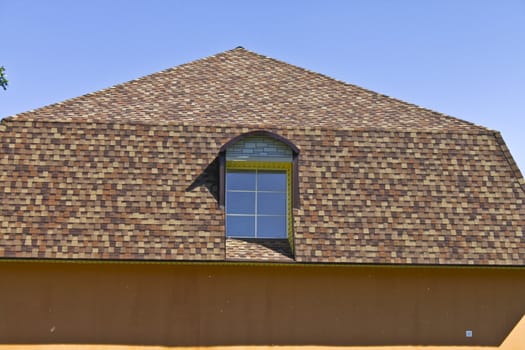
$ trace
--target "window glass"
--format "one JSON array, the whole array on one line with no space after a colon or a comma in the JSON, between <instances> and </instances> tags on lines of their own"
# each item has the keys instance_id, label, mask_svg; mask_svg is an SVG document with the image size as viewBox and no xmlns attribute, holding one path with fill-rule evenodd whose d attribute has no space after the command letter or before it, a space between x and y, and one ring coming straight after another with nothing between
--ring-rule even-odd
<instances>
[{"instance_id":1,"label":"window glass","mask_svg":"<svg viewBox=\"0 0 525 350\"><path fill-rule=\"evenodd\" d=\"M249 238L287 238L287 231L288 200L287 195L287 171L247 170L228 169L226 175L226 233L228 237Z\"/></svg>"},{"instance_id":2,"label":"window glass","mask_svg":"<svg viewBox=\"0 0 525 350\"><path fill-rule=\"evenodd\" d=\"M286 192L286 173L282 171L258 171L257 184L259 191L277 191Z\"/></svg>"},{"instance_id":3,"label":"window glass","mask_svg":"<svg viewBox=\"0 0 525 350\"><path fill-rule=\"evenodd\" d=\"M258 192L257 201L257 208L258 214L263 215L286 215L286 193L270 192Z\"/></svg>"},{"instance_id":4,"label":"window glass","mask_svg":"<svg viewBox=\"0 0 525 350\"><path fill-rule=\"evenodd\" d=\"M251 237L255 237L255 216L239 216L227 215L226 220L226 225L227 233L229 237L244 237L242 238Z\"/></svg>"},{"instance_id":5,"label":"window glass","mask_svg":"<svg viewBox=\"0 0 525 350\"><path fill-rule=\"evenodd\" d=\"M257 234L259 238L286 238L286 216L258 216L257 221Z\"/></svg>"},{"instance_id":6,"label":"window glass","mask_svg":"<svg viewBox=\"0 0 525 350\"><path fill-rule=\"evenodd\" d=\"M226 198L226 204L227 214L255 214L255 208L256 202L255 198L256 196L256 192L242 192L228 191Z\"/></svg>"},{"instance_id":7,"label":"window glass","mask_svg":"<svg viewBox=\"0 0 525 350\"><path fill-rule=\"evenodd\" d=\"M227 172L226 179L226 190L250 190L254 191L256 188L256 174L254 171L238 170L232 170Z\"/></svg>"}]
</instances>

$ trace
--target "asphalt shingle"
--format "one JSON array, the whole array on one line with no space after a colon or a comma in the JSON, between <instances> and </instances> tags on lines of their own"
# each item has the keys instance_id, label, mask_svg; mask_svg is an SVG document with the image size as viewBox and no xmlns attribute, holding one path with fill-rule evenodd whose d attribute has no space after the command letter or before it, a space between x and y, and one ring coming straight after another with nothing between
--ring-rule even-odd
<instances>
[{"instance_id":1,"label":"asphalt shingle","mask_svg":"<svg viewBox=\"0 0 525 350\"><path fill-rule=\"evenodd\" d=\"M499 133L342 82L239 48L70 100L7 118L0 123L0 222L0 258L106 259L219 261L230 260L292 261L310 263L525 265L525 182ZM239 134L260 129L271 131L289 139L301 150L299 181L301 197L300 209L294 209L294 257L285 246L224 238L224 213L206 187L190 187L216 158L221 146Z\"/></svg>"}]
</instances>

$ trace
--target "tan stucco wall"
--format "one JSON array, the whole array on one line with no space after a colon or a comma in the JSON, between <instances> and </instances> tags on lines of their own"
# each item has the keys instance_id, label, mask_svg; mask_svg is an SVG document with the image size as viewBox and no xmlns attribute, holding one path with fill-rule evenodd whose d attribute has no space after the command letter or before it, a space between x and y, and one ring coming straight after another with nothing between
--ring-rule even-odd
<instances>
[{"instance_id":1,"label":"tan stucco wall","mask_svg":"<svg viewBox=\"0 0 525 350\"><path fill-rule=\"evenodd\" d=\"M525 312L525 269L397 267L257 266L130 264L88 264L21 262L1 262L0 267L0 344L107 344L185 346L268 345L325 345L379 346L424 345L470 345L499 346ZM473 330L473 338L465 338L465 329Z\"/></svg>"}]
</instances>

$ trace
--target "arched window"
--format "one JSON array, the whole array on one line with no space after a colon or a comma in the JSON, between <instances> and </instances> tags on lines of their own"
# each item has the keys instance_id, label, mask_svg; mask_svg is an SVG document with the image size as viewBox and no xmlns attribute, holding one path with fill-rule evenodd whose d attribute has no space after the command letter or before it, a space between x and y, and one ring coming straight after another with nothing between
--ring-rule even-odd
<instances>
[{"instance_id":1,"label":"arched window","mask_svg":"<svg viewBox=\"0 0 525 350\"><path fill-rule=\"evenodd\" d=\"M226 215L226 236L234 238L275 239L291 238L292 226L292 207L298 207L299 202L298 191L298 148L288 140L276 134L266 131L255 131L236 136L221 148L219 156L219 170L220 174L219 185L219 204L224 206Z\"/></svg>"}]
</instances>

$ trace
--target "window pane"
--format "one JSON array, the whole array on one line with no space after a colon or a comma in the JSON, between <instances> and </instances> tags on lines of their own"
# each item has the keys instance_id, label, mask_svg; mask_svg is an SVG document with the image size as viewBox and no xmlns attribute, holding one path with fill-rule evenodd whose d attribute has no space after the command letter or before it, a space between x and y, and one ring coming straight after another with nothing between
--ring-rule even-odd
<instances>
[{"instance_id":1,"label":"window pane","mask_svg":"<svg viewBox=\"0 0 525 350\"><path fill-rule=\"evenodd\" d=\"M257 216L257 238L287 238L286 221L286 216Z\"/></svg>"},{"instance_id":2,"label":"window pane","mask_svg":"<svg viewBox=\"0 0 525 350\"><path fill-rule=\"evenodd\" d=\"M226 228L228 237L245 237L243 238L255 237L255 216L234 216L226 215Z\"/></svg>"},{"instance_id":3,"label":"window pane","mask_svg":"<svg viewBox=\"0 0 525 350\"><path fill-rule=\"evenodd\" d=\"M282 171L258 171L258 191L277 191L286 192L286 172Z\"/></svg>"},{"instance_id":4,"label":"window pane","mask_svg":"<svg viewBox=\"0 0 525 350\"><path fill-rule=\"evenodd\" d=\"M227 214L255 214L255 192L227 192L226 197L226 204Z\"/></svg>"},{"instance_id":5,"label":"window pane","mask_svg":"<svg viewBox=\"0 0 525 350\"><path fill-rule=\"evenodd\" d=\"M257 203L258 214L275 215L286 215L286 193L264 192L258 192Z\"/></svg>"},{"instance_id":6,"label":"window pane","mask_svg":"<svg viewBox=\"0 0 525 350\"><path fill-rule=\"evenodd\" d=\"M234 170L228 170L226 177L226 190L255 190L256 178L256 174L254 171Z\"/></svg>"}]
</instances>

